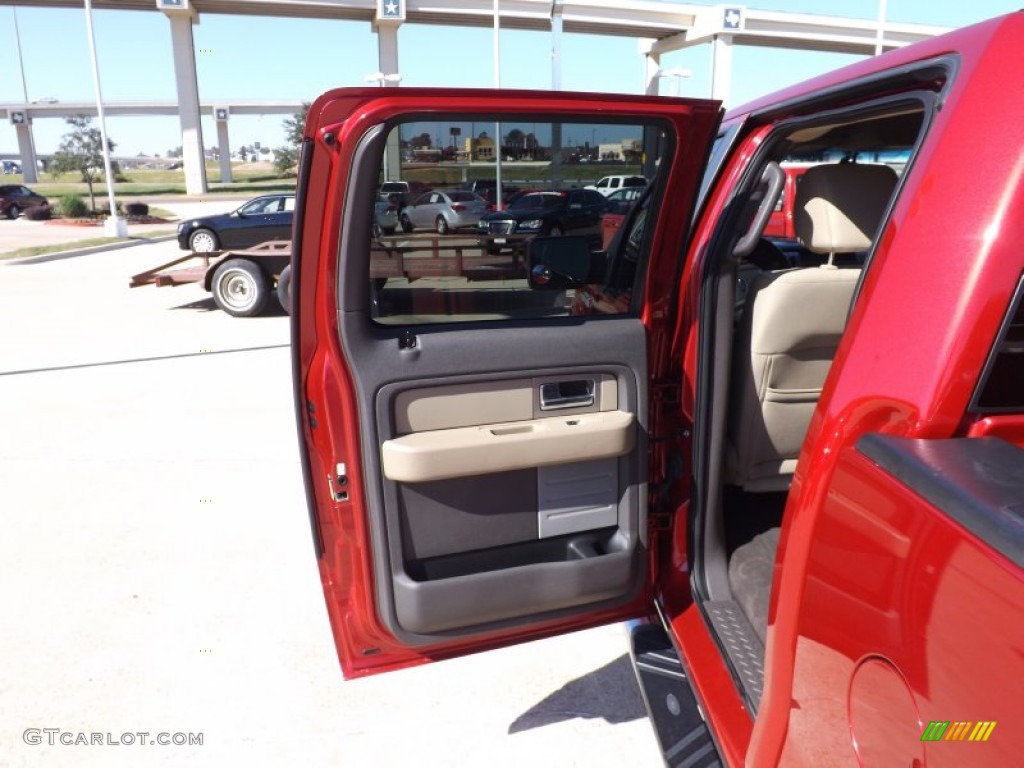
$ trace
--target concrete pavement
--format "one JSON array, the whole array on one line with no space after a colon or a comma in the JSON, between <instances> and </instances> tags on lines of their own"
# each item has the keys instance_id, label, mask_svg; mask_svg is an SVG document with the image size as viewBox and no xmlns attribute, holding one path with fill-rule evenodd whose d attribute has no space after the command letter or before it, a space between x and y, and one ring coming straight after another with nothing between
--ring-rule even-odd
<instances>
[{"instance_id":1,"label":"concrete pavement","mask_svg":"<svg viewBox=\"0 0 1024 768\"><path fill-rule=\"evenodd\" d=\"M662 763L629 666L623 628L612 626L353 682L342 682L324 606L302 494L291 402L287 318L281 313L241 321L220 313L200 287L127 289L129 275L180 254L174 242L166 242L35 264L0 264L0 554L0 766L116 766L176 765L203 766L654 766ZM44 728L72 735L102 733L104 744L50 745ZM203 734L203 745L149 745L161 733ZM26 729L39 729L40 744L26 743ZM131 746L121 734L149 733Z\"/></svg>"}]
</instances>

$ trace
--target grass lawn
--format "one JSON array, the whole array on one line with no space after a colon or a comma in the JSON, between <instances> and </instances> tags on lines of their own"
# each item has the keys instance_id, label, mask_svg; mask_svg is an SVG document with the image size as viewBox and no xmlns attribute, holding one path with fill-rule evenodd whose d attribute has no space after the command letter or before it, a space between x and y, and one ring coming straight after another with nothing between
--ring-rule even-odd
<instances>
[{"instance_id":1,"label":"grass lawn","mask_svg":"<svg viewBox=\"0 0 1024 768\"><path fill-rule=\"evenodd\" d=\"M464 180L495 179L495 168L493 163L475 163L469 166L459 166L440 163L407 165L403 170L402 178L411 181L419 181L432 186L457 186ZM566 163L561 166L558 187L583 187L607 175L641 175L641 166L609 163ZM528 187L532 186L545 187L552 182L552 164L545 162L502 162L503 183L515 186Z\"/></svg>"},{"instance_id":2,"label":"grass lawn","mask_svg":"<svg viewBox=\"0 0 1024 768\"><path fill-rule=\"evenodd\" d=\"M234 180L230 183L220 182L219 163L207 163L207 176L210 194L260 194L272 191L292 191L295 186L295 178L278 176L269 163L253 163L235 164L232 170ZM186 194L184 170L144 169L125 169L121 174L128 180L114 183L115 196L131 203L131 198ZM39 182L29 185L32 190L55 201L64 195L77 194L88 200L88 187L73 174L66 174L56 177L48 173L39 173ZM107 196L105 182L94 183L94 193L99 204L99 198ZM3 176L3 183L23 183L21 175Z\"/></svg>"},{"instance_id":3,"label":"grass lawn","mask_svg":"<svg viewBox=\"0 0 1024 768\"><path fill-rule=\"evenodd\" d=\"M168 235L173 235L176 231L170 229L148 232L144 235L123 238L115 237L108 237L90 238L72 242L53 245L46 245L27 247L10 252L0 253L0 260L5 260L25 258L52 253L82 249L119 242L125 242L131 240L145 240Z\"/></svg>"},{"instance_id":4,"label":"grass lawn","mask_svg":"<svg viewBox=\"0 0 1024 768\"><path fill-rule=\"evenodd\" d=\"M295 177L277 175L269 162L235 163L232 170L234 180L230 183L220 182L219 163L207 163L209 194L257 195L275 191L294 191ZM126 169L123 173L127 181L115 183L115 195L126 203L139 198L186 194L183 170L145 169ZM435 186L456 186L465 179L495 178L494 164L475 163L469 166L440 163L436 164L409 164L403 169L402 178L423 182ZM633 165L593 163L589 164L562 164L559 185L569 187L587 185L605 175L632 175L641 173L640 167ZM502 165L503 178L507 183L518 186L545 186L551 182L551 165L544 162L507 162ZM31 185L32 189L56 202L61 196L74 193L88 198L88 187L70 174L55 178L49 173L40 173L40 182ZM93 185L97 201L107 193L103 182ZM21 183L21 176L4 176L5 183Z\"/></svg>"}]
</instances>

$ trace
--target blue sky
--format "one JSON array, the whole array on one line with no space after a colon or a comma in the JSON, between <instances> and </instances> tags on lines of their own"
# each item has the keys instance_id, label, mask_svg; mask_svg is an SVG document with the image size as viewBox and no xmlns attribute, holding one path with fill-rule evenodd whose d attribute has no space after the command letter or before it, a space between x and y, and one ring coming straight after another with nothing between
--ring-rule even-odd
<instances>
[{"instance_id":1,"label":"blue sky","mask_svg":"<svg viewBox=\"0 0 1024 768\"><path fill-rule=\"evenodd\" d=\"M366 75L377 70L377 40L368 23L204 14L194 32L201 99L296 99L308 101L332 87L364 85ZM94 21L104 101L176 99L168 21L160 12L95 10ZM29 100L93 101L94 95L83 10L20 7L16 9ZM449 27L405 23L398 33L402 86L489 87L493 81L492 29ZM563 36L562 85L564 89L636 93L643 91L643 66L636 39L574 34ZM734 50L732 104L737 104L856 60L856 56L736 46ZM887 0L888 20L958 27L1018 9L1022 0L976 0L967 3L944 0ZM550 87L550 34L509 30L501 34L502 87L545 88ZM181 143L177 117L133 118L108 118L108 131L120 154L162 154ZM11 7L1 6L0 15L0 104L23 102ZM771 10L876 18L877 0L761 0L746 5ZM681 67L692 70L692 78L678 82L681 95L703 97L710 93L710 47L698 46L662 56L662 68ZM231 118L232 147L259 142L273 147L283 143L280 114ZM38 151L53 151L66 127L60 120L36 120L35 135ZM0 152L11 153L17 149L13 127L0 124ZM216 145L216 130L210 121L204 122L205 146ZM675 84L664 83L662 93L674 93Z\"/></svg>"}]
</instances>

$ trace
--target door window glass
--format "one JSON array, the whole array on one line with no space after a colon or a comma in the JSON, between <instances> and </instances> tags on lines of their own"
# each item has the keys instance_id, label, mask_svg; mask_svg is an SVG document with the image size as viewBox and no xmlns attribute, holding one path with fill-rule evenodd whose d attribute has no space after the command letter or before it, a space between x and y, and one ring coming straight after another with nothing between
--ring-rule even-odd
<instances>
[{"instance_id":1,"label":"door window glass","mask_svg":"<svg viewBox=\"0 0 1024 768\"><path fill-rule=\"evenodd\" d=\"M657 122L527 122L450 120L419 120L395 125L382 143L377 190L386 181L407 183L416 204L445 200L440 192L461 202L467 195L453 190L487 190L487 205L465 207L454 222L443 228L424 223L379 234L370 241L369 286L374 321L385 324L409 324L558 317L571 315L578 289L556 290L531 289L527 281L529 244L534 238L552 235L587 238L595 265L589 280L604 283L606 234L622 222L605 218L607 200L592 187L610 174L643 176L644 168L665 168L661 155L676 145ZM641 237L626 240L635 251L644 245ZM398 217L409 201L397 199ZM629 258L635 267L640 255L633 252ZM627 304L614 311L629 311Z\"/></svg>"}]
</instances>

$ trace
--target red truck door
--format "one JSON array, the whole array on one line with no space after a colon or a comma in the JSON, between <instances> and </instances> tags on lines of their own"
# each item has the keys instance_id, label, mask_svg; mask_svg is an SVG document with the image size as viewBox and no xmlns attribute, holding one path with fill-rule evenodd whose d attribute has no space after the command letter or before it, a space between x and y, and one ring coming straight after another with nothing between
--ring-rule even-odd
<instances>
[{"instance_id":1,"label":"red truck door","mask_svg":"<svg viewBox=\"0 0 1024 768\"><path fill-rule=\"evenodd\" d=\"M300 179L293 265L295 391L308 500L325 596L343 671L347 677L370 674L650 612L654 541L648 525L649 377L658 366L675 289L673 283L704 164L720 115L716 102L556 93L415 90L339 90L323 95L309 109ZM558 187L586 184L572 158L589 142L621 142L630 163L650 169L654 184L632 240L644 248L614 276L627 299L618 314L599 318L572 318L567 291L530 291L521 250L480 231L403 233L372 238L374 193L384 179L419 181L438 189L455 188L468 178L494 175L494 158L515 128L535 147L533 163L502 168L505 182ZM459 163L417 163L412 148L459 140ZM592 268L600 273L603 254L594 254ZM652 213L669 204L671 217Z\"/></svg>"}]
</instances>

